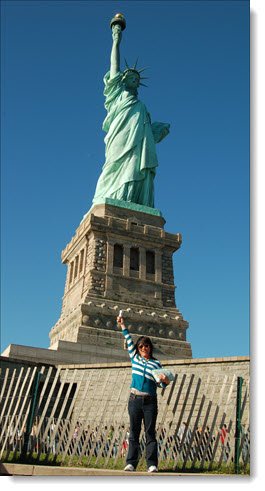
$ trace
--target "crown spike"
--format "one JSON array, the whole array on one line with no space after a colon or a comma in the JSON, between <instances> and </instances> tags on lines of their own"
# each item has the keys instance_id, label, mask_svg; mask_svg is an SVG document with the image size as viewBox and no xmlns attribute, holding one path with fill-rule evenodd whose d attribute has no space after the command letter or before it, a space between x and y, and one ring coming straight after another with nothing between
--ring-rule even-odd
<instances>
[{"instance_id":1,"label":"crown spike","mask_svg":"<svg viewBox=\"0 0 265 491\"><path fill-rule=\"evenodd\" d=\"M140 82L139 81L139 85L146 87L148 87L148 86Z\"/></svg>"},{"instance_id":2,"label":"crown spike","mask_svg":"<svg viewBox=\"0 0 265 491\"><path fill-rule=\"evenodd\" d=\"M133 68L135 71L136 69L139 57L137 57L137 59Z\"/></svg>"},{"instance_id":3,"label":"crown spike","mask_svg":"<svg viewBox=\"0 0 265 491\"><path fill-rule=\"evenodd\" d=\"M141 69L140 70L139 68L138 73L140 73L147 69L148 68L150 67L146 67Z\"/></svg>"},{"instance_id":4,"label":"crown spike","mask_svg":"<svg viewBox=\"0 0 265 491\"><path fill-rule=\"evenodd\" d=\"M126 68L129 69L129 66L125 58L124 59L126 66Z\"/></svg>"}]
</instances>

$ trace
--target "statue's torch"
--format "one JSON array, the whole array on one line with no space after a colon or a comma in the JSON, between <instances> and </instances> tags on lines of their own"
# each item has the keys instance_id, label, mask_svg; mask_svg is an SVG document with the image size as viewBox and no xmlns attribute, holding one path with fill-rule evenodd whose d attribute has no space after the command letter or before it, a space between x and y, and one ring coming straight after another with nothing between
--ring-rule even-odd
<instances>
[{"instance_id":1,"label":"statue's torch","mask_svg":"<svg viewBox=\"0 0 265 491\"><path fill-rule=\"evenodd\" d=\"M126 28L126 21L124 15L121 13L117 13L112 19L110 22L110 24L111 30L116 24L120 25L122 31L123 30Z\"/></svg>"}]
</instances>

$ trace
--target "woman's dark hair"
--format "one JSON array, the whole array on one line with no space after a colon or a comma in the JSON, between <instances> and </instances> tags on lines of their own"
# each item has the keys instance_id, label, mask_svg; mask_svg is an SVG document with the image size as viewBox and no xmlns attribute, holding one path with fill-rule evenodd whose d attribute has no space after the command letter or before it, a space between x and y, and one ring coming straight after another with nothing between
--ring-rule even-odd
<instances>
[{"instance_id":1,"label":"woman's dark hair","mask_svg":"<svg viewBox=\"0 0 265 491\"><path fill-rule=\"evenodd\" d=\"M153 346L152 342L150 338L146 336L142 336L138 338L135 345L136 353L139 354L139 345L142 344L146 344L150 346L150 357L153 358Z\"/></svg>"}]
</instances>

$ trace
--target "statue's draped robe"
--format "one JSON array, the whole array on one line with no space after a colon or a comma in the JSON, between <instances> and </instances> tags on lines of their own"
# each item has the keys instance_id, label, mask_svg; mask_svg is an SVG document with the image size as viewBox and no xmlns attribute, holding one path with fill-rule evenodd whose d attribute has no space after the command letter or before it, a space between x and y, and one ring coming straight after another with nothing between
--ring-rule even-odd
<instances>
[{"instance_id":1,"label":"statue's draped robe","mask_svg":"<svg viewBox=\"0 0 265 491\"><path fill-rule=\"evenodd\" d=\"M156 132L153 133L149 114L145 106L137 97L126 90L122 80L122 73L118 72L112 79L109 71L104 78L105 87L104 92L107 115L103 123L103 129L107 134L104 140L106 145L105 158L105 163L98 181L93 202L96 203L105 198L117 199L154 207L154 178L158 164L154 140L159 141L156 137Z\"/></svg>"}]
</instances>

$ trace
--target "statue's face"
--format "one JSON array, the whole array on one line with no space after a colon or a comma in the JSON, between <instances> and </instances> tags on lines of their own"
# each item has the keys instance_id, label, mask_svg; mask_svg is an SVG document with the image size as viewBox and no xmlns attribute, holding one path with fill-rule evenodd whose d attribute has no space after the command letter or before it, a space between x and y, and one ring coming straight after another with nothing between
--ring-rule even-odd
<instances>
[{"instance_id":1,"label":"statue's face","mask_svg":"<svg viewBox=\"0 0 265 491\"><path fill-rule=\"evenodd\" d=\"M136 73L130 72L132 73L128 73L125 78L125 84L126 88L131 89L136 89L139 87L140 81L139 75Z\"/></svg>"}]
</instances>

